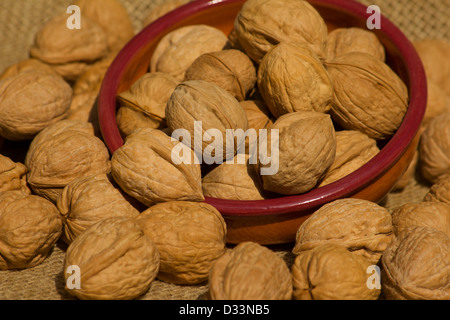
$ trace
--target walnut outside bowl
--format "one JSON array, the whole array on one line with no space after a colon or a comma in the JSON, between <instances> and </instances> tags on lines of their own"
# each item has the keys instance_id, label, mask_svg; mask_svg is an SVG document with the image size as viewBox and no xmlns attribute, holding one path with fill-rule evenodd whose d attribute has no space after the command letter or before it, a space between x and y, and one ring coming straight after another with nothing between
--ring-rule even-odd
<instances>
[{"instance_id":1,"label":"walnut outside bowl","mask_svg":"<svg viewBox=\"0 0 450 320\"><path fill-rule=\"evenodd\" d=\"M227 224L227 242L234 245L243 241L252 241L267 245L293 242L298 228L313 212L326 203L342 198L353 197L379 202L387 195L407 168L416 150L419 139L419 130L426 107L427 89L425 74L419 57L409 40L405 36L393 23L381 15L381 28L373 30L385 47L387 64L396 72L406 85L409 91L409 108L399 129L382 147L380 152L371 160L362 167L349 175L335 182L300 195L288 196L264 200L244 201L206 198L205 202L211 204L221 212ZM227 34L232 30L235 17L245 0L198 0L187 4L169 13L147 26L131 40L118 54L105 75L99 96L98 107L100 126L105 142L111 153L123 145L123 140L119 132L116 121L116 95L126 90L148 70L150 58L160 39L172 30L183 26L195 24L207 24L218 28ZM366 21L371 15L362 4L348 0L311 0L310 2L324 18L330 31L338 27L357 27L366 28Z\"/></svg>"}]
</instances>

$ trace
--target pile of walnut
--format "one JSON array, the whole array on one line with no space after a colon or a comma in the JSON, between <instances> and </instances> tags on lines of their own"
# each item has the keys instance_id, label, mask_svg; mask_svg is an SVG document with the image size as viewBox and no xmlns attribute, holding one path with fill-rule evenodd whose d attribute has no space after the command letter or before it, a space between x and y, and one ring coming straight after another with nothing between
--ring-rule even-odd
<instances>
[{"instance_id":1,"label":"pile of walnut","mask_svg":"<svg viewBox=\"0 0 450 320\"><path fill-rule=\"evenodd\" d=\"M30 268L44 261L58 239L67 244L64 270L67 292L81 299L136 299L144 296L155 279L181 285L208 284L210 299L380 299L450 299L450 242L450 115L449 110L450 44L434 40L416 45L424 61L429 81L429 104L417 157L399 187L403 188L417 171L433 186L422 202L405 204L392 212L370 201L344 198L324 205L299 227L291 253L296 257L291 266L269 247L247 241L232 247L226 244L227 227L220 213L202 200L206 197L255 200L276 196L302 193L336 181L361 167L379 152L378 143L393 135L401 123L408 106L407 88L385 62L384 48L371 31L356 28L338 29L328 33L324 20L308 2L300 0L248 0L237 15L233 31L228 35L211 26L193 25L177 29L163 37L149 62L149 71L118 97L117 122L126 143L110 156L99 132L95 104L102 78L118 50L134 35L128 14L117 0L79 1L84 21L81 30L67 30L63 14L47 22L36 36L28 59L6 69L0 77L0 136L9 143L30 141L23 164L0 154L0 270ZM268 164L249 165L249 154L245 154L245 164L222 164L204 172L192 147L172 141L170 133L184 128L194 136L194 120L202 121L203 129L279 129L279 171L271 176L257 173ZM215 141L201 144L201 151L226 150L214 155L223 160L236 158L237 148L228 151ZM191 164L175 163L171 155L175 146ZM79 277L72 277L71 270L79 270ZM246 151L255 142L245 141ZM147 22L159 16L154 12Z\"/></svg>"}]
</instances>

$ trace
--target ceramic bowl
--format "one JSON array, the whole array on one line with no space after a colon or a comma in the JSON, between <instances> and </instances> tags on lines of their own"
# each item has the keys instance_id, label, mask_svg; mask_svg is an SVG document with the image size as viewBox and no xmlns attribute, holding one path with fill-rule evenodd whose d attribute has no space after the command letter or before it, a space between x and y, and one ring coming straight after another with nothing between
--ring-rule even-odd
<instances>
[{"instance_id":1,"label":"ceramic bowl","mask_svg":"<svg viewBox=\"0 0 450 320\"><path fill-rule=\"evenodd\" d=\"M300 195L286 196L265 200L245 201L205 198L206 202L216 207L222 214L227 224L227 242L234 244L244 241L253 241L263 244L276 244L292 242L299 227L310 215L322 205L341 198L354 197L379 202L386 196L407 168L415 152L419 138L418 132L426 107L427 92L425 74L420 59L409 40L393 23L381 15L381 28L372 30L384 45L386 53L386 63L396 72L406 85L409 91L409 108L400 127L393 137L383 145L380 153L362 167L349 175L335 182ZM128 89L137 79L147 72L151 55L161 38L172 30L183 26L195 24L207 24L218 28L227 34L232 30L235 17L245 0L198 0L187 4L169 13L147 26L130 41L118 54L105 75L99 96L98 107L100 126L106 145L112 153L124 143L118 129L115 116L117 105L116 98L117 94ZM330 31L339 27L357 27L366 28L366 22L372 13L362 4L349 0L311 0L310 2L324 18Z\"/></svg>"}]
</instances>

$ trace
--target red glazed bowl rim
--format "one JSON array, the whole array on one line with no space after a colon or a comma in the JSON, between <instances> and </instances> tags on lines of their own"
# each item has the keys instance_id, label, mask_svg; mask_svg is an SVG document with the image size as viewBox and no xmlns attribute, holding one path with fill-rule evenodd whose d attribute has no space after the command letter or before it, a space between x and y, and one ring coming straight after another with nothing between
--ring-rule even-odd
<instances>
[{"instance_id":1,"label":"red glazed bowl rim","mask_svg":"<svg viewBox=\"0 0 450 320\"><path fill-rule=\"evenodd\" d=\"M282 196L277 198L261 200L230 200L205 197L205 202L211 204L224 216L264 216L306 212L338 199L348 197L374 182L394 165L399 160L418 132L425 112L427 97L427 87L425 73L422 63L413 45L401 31L390 21L381 14L380 18L382 29L378 31L388 38L396 47L406 67L409 84L409 108L400 127L378 154L363 166L340 180L300 195ZM116 93L128 62L149 41L179 21L210 8L235 3L245 2L242 0L198 0L186 4L170 12L147 26L125 45L123 49L119 52L106 73L99 93L98 104L99 124L105 142L111 154L124 143L118 129L115 116ZM309 0L310 3L335 8L361 18L367 19L370 15L367 11L367 7L352 0Z\"/></svg>"}]
</instances>

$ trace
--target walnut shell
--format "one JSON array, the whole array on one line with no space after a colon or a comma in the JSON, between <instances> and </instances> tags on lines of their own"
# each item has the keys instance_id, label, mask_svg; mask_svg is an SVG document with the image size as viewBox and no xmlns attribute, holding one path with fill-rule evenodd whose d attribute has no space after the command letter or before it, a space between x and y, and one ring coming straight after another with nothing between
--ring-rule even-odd
<instances>
[{"instance_id":1,"label":"walnut shell","mask_svg":"<svg viewBox=\"0 0 450 320\"><path fill-rule=\"evenodd\" d=\"M135 130L139 128L160 128L166 126L165 115L165 111L167 103L171 95L179 82L171 75L160 72L152 72L145 74L141 77L127 90L118 95L119 109L116 117L119 129L122 135L126 136L130 134Z\"/></svg>"},{"instance_id":2,"label":"walnut shell","mask_svg":"<svg viewBox=\"0 0 450 320\"><path fill-rule=\"evenodd\" d=\"M370 289L367 284L369 276L367 269L371 263L363 257L351 254L345 247L334 243L324 243L310 250L302 252L295 258L292 268L293 290L293 298L297 300L376 300L379 296L381 290L376 288Z\"/></svg>"},{"instance_id":3,"label":"walnut shell","mask_svg":"<svg viewBox=\"0 0 450 320\"><path fill-rule=\"evenodd\" d=\"M67 286L68 278L71 274L66 272L64 274L66 282L65 288L67 292L81 299L88 300L127 300L137 298L148 290L159 269L159 254L156 246L140 227L135 219L124 217L110 217L102 220L93 225L75 239L69 246L66 252L64 267L65 272L72 265L78 266L80 273L80 289L75 288L71 289Z\"/></svg>"},{"instance_id":4,"label":"walnut shell","mask_svg":"<svg viewBox=\"0 0 450 320\"><path fill-rule=\"evenodd\" d=\"M420 202L418 203L407 203L394 209L392 213L392 221L394 234L398 236L402 232L409 226L419 226L433 228L445 233L450 237L450 205L439 202Z\"/></svg>"},{"instance_id":5,"label":"walnut shell","mask_svg":"<svg viewBox=\"0 0 450 320\"><path fill-rule=\"evenodd\" d=\"M106 218L118 216L123 216L133 218L139 216L139 211L130 204L106 174L100 174L89 176L81 176L71 181L63 190L57 200L56 204L64 222L62 238L68 245L78 236L89 227L99 221Z\"/></svg>"},{"instance_id":6,"label":"walnut shell","mask_svg":"<svg viewBox=\"0 0 450 320\"><path fill-rule=\"evenodd\" d=\"M372 159L372 158L380 152L375 140L370 138L366 135L358 131L350 130L345 130L341 131L337 131L335 135L336 141L336 155L332 164L321 182L320 182L319 187L332 183L346 176L360 168Z\"/></svg>"},{"instance_id":7,"label":"walnut shell","mask_svg":"<svg viewBox=\"0 0 450 320\"><path fill-rule=\"evenodd\" d=\"M383 292L387 300L448 300L450 296L450 283L449 279L450 269L450 238L444 233L433 228L421 227L408 227L395 239L390 244L386 249L382 257L382 267L381 276Z\"/></svg>"},{"instance_id":8,"label":"walnut shell","mask_svg":"<svg viewBox=\"0 0 450 320\"><path fill-rule=\"evenodd\" d=\"M428 82L433 82L439 86L450 96L450 85L448 80L450 76L450 63L448 59L450 52L450 43L448 40L440 39L434 39L426 38L412 42L415 48L420 57L423 64Z\"/></svg>"},{"instance_id":9,"label":"walnut shell","mask_svg":"<svg viewBox=\"0 0 450 320\"><path fill-rule=\"evenodd\" d=\"M185 76L185 80L203 80L213 83L226 90L231 94L239 101L245 100L256 84L256 69L249 57L244 53L238 50L231 49L221 51L206 53L197 58L187 70Z\"/></svg>"},{"instance_id":10,"label":"walnut shell","mask_svg":"<svg viewBox=\"0 0 450 320\"><path fill-rule=\"evenodd\" d=\"M21 191L16 190L12 191L5 191L0 193L0 270L20 268L30 268L39 264L45 260L57 241L61 233L62 223L59 217L58 211L52 203L41 197L34 195L30 195Z\"/></svg>"},{"instance_id":11,"label":"walnut shell","mask_svg":"<svg viewBox=\"0 0 450 320\"><path fill-rule=\"evenodd\" d=\"M91 124L85 122L73 120L62 120L42 130L32 141L25 158L25 164L29 171L27 175L27 181L31 188L35 193L55 202L65 186L78 176L102 173L106 173L110 171L110 162L108 149L100 139L93 135L93 128Z\"/></svg>"},{"instance_id":12,"label":"walnut shell","mask_svg":"<svg viewBox=\"0 0 450 320\"><path fill-rule=\"evenodd\" d=\"M402 81L387 64L366 53L358 52L351 52L336 57L325 64L334 85L334 102L331 109L332 117L342 128L361 131L376 140L385 139L393 135L401 124L408 107L408 90Z\"/></svg>"},{"instance_id":13,"label":"walnut shell","mask_svg":"<svg viewBox=\"0 0 450 320\"><path fill-rule=\"evenodd\" d=\"M309 250L326 243L333 243L338 244L346 248L354 254L362 256L373 264L378 262L383 252L392 239L392 233L393 229L391 216L388 210L375 203L365 200L353 198L343 198L331 202L324 205L313 213L299 228L296 235L296 242L292 252L297 255L304 251Z\"/></svg>"},{"instance_id":14,"label":"walnut shell","mask_svg":"<svg viewBox=\"0 0 450 320\"><path fill-rule=\"evenodd\" d=\"M72 95L72 90L68 83L63 80L60 76L52 74L35 71L27 71L8 78L0 82L0 135L7 139L15 141L20 140L29 140L42 130L50 125L63 119L68 116Z\"/></svg>"},{"instance_id":15,"label":"walnut shell","mask_svg":"<svg viewBox=\"0 0 450 320\"><path fill-rule=\"evenodd\" d=\"M204 176L202 180L202 187L204 196L223 199L238 200L261 200L265 198L264 192L258 174L254 169L254 167L249 161L249 154L237 154L230 163L228 161L220 165L213 169Z\"/></svg>"},{"instance_id":16,"label":"walnut shell","mask_svg":"<svg viewBox=\"0 0 450 320\"><path fill-rule=\"evenodd\" d=\"M56 74L52 67L44 63L37 59L32 58L28 58L12 65L6 68L0 76L0 81L8 77L16 75L19 73L29 71L38 71L52 74Z\"/></svg>"},{"instance_id":17,"label":"walnut shell","mask_svg":"<svg viewBox=\"0 0 450 320\"><path fill-rule=\"evenodd\" d=\"M108 53L108 49L105 34L101 26L83 14L81 18L83 25L81 29L71 29L67 28L67 20L68 16L65 12L55 16L45 23L39 31L35 35L34 42L30 50L31 57L36 58L48 64L64 64L72 62L92 62L103 57Z\"/></svg>"},{"instance_id":18,"label":"walnut shell","mask_svg":"<svg viewBox=\"0 0 450 320\"><path fill-rule=\"evenodd\" d=\"M201 80L190 80L181 83L176 87L167 104L166 110L166 119L167 125L172 132L178 129L185 129L190 135L190 147L196 151L200 146L196 146L195 135L201 135L201 150L203 157L209 153L213 160L204 158L205 162L224 159L230 159L235 156L236 151L244 145L244 139L240 139L235 144L234 137L226 134L226 130L236 130L240 129L245 132L248 127L248 121L245 112L239 102L229 92L214 84ZM210 141L215 132L211 132L211 130L218 130L221 134L221 139L214 139L213 143ZM196 128L195 121L201 121L202 131L196 133ZM197 155L200 159L201 155Z\"/></svg>"},{"instance_id":19,"label":"walnut shell","mask_svg":"<svg viewBox=\"0 0 450 320\"><path fill-rule=\"evenodd\" d=\"M143 26L146 26L166 14L174 10L178 7L183 5L191 1L192 0L167 0L161 3L158 3L152 8L148 14L143 20Z\"/></svg>"},{"instance_id":20,"label":"walnut shell","mask_svg":"<svg viewBox=\"0 0 450 320\"><path fill-rule=\"evenodd\" d=\"M292 295L292 281L289 269L285 261L268 248L253 242L242 242L224 254L214 263L209 276L209 294L212 300L290 300Z\"/></svg>"},{"instance_id":21,"label":"walnut shell","mask_svg":"<svg viewBox=\"0 0 450 320\"><path fill-rule=\"evenodd\" d=\"M214 261L225 252L226 226L221 214L211 205L205 203L185 201L170 201L157 204L142 212L137 220L144 231L153 241L157 246L161 259L160 267L157 278L167 282L186 285L201 283L207 280L209 271Z\"/></svg>"},{"instance_id":22,"label":"walnut shell","mask_svg":"<svg viewBox=\"0 0 450 320\"><path fill-rule=\"evenodd\" d=\"M185 76L186 71L196 58L205 53L219 51L223 49L227 43L227 36L221 30L211 26L205 25L191 25L179 28L172 31L163 37L158 44L150 60L150 71L154 72L158 71L170 74L179 81L183 81Z\"/></svg>"},{"instance_id":23,"label":"walnut shell","mask_svg":"<svg viewBox=\"0 0 450 320\"><path fill-rule=\"evenodd\" d=\"M72 120L76 120L91 123L94 129L94 133L97 137L102 138L99 121L98 114L98 106L97 102L98 94L93 91L91 92L86 92L73 95L68 117L65 119Z\"/></svg>"},{"instance_id":24,"label":"walnut shell","mask_svg":"<svg viewBox=\"0 0 450 320\"><path fill-rule=\"evenodd\" d=\"M436 84L430 81L427 81L427 104L424 117L422 123L422 129L429 123L429 121L438 116L445 113L450 113L450 96L446 94L442 88Z\"/></svg>"},{"instance_id":25,"label":"walnut shell","mask_svg":"<svg viewBox=\"0 0 450 320\"><path fill-rule=\"evenodd\" d=\"M326 56L327 60L331 60L335 57L350 52L364 52L370 54L381 61L385 62L385 50L382 44L375 34L375 33L365 29L356 27L350 27L348 28L339 28L335 29L328 34Z\"/></svg>"},{"instance_id":26,"label":"walnut shell","mask_svg":"<svg viewBox=\"0 0 450 320\"><path fill-rule=\"evenodd\" d=\"M446 203L450 205L450 174L445 174L441 176L440 176L436 181L430 188L426 195L425 195L423 200L425 201L434 202L442 202Z\"/></svg>"},{"instance_id":27,"label":"walnut shell","mask_svg":"<svg viewBox=\"0 0 450 320\"><path fill-rule=\"evenodd\" d=\"M91 92L99 93L102 83L104 77L108 69L115 57L115 55L111 54L106 57L98 61L88 65L85 71L78 77L73 85L73 92L75 96L82 93Z\"/></svg>"},{"instance_id":28,"label":"walnut shell","mask_svg":"<svg viewBox=\"0 0 450 320\"><path fill-rule=\"evenodd\" d=\"M26 176L28 170L25 165L19 162L14 162L8 157L0 154L0 193L5 191L14 190L19 190L25 193L31 194L31 192L27 185Z\"/></svg>"},{"instance_id":29,"label":"walnut shell","mask_svg":"<svg viewBox=\"0 0 450 320\"><path fill-rule=\"evenodd\" d=\"M282 41L269 50L262 60L258 70L258 88L271 113L277 118L285 113L299 111L308 111L329 112L333 98L333 85L327 71L318 57L307 46Z\"/></svg>"},{"instance_id":30,"label":"walnut shell","mask_svg":"<svg viewBox=\"0 0 450 320\"><path fill-rule=\"evenodd\" d=\"M282 194L290 195L303 193L313 189L323 177L333 161L336 153L335 131L330 116L323 113L307 111L288 113L278 118L271 127L265 136L260 137L259 145L267 146L267 151L274 149L269 164L262 163L261 159L264 153L259 150L258 165L258 171L261 176L264 190ZM272 138L272 130L278 130L278 138ZM271 168L269 174L263 174L262 169Z\"/></svg>"},{"instance_id":31,"label":"walnut shell","mask_svg":"<svg viewBox=\"0 0 450 320\"><path fill-rule=\"evenodd\" d=\"M258 140L260 129L269 129L273 124L275 120L263 100L246 100L240 102L246 114L248 122L248 129L254 129L256 133L256 139L250 139L252 138L246 139L246 150L249 150L250 153L250 145Z\"/></svg>"},{"instance_id":32,"label":"walnut shell","mask_svg":"<svg viewBox=\"0 0 450 320\"><path fill-rule=\"evenodd\" d=\"M248 0L244 4L235 19L234 24L234 28L240 44L242 46L249 57L259 64L266 53L275 45L282 41L289 41L307 45L322 59L325 55L327 32L327 27L323 19L313 6L306 1L290 0Z\"/></svg>"},{"instance_id":33,"label":"walnut shell","mask_svg":"<svg viewBox=\"0 0 450 320\"><path fill-rule=\"evenodd\" d=\"M199 163L195 163L195 155L193 151L180 142L175 141L163 132L157 129L138 129L126 138L124 145L117 149L111 157L111 172L114 179L125 192L147 206L160 202L175 200L198 201L204 200L201 184L201 171ZM176 146L180 147L183 153L182 157L172 149ZM183 163L183 159L188 160Z\"/></svg>"},{"instance_id":34,"label":"walnut shell","mask_svg":"<svg viewBox=\"0 0 450 320\"><path fill-rule=\"evenodd\" d=\"M438 116L431 120L422 132L421 139L419 145L419 165L422 176L431 183L435 183L440 175L450 173L450 113L446 113Z\"/></svg>"},{"instance_id":35,"label":"walnut shell","mask_svg":"<svg viewBox=\"0 0 450 320\"><path fill-rule=\"evenodd\" d=\"M121 49L135 34L132 22L127 10L123 5L121 1L115 0L98 0L94 1L86 0L75 0L72 4L79 6L83 15L98 24L104 30L109 52L115 52Z\"/></svg>"}]
</instances>

